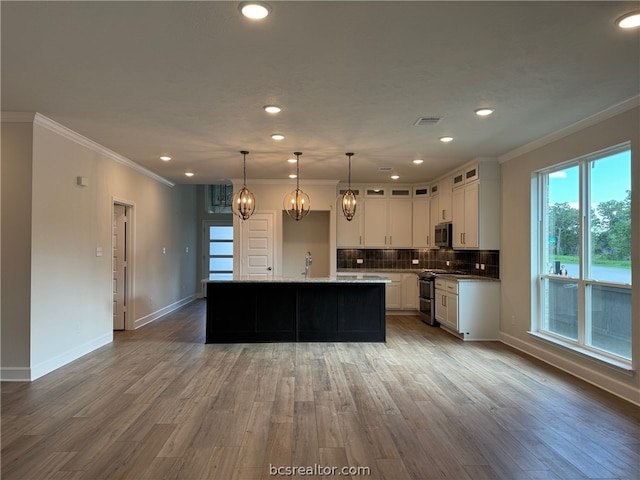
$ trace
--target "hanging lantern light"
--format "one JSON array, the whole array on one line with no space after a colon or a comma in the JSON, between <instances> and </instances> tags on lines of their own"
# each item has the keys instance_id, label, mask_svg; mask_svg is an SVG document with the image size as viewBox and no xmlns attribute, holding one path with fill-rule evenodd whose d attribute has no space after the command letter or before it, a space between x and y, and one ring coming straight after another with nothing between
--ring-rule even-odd
<instances>
[{"instance_id":1,"label":"hanging lantern light","mask_svg":"<svg viewBox=\"0 0 640 480\"><path fill-rule=\"evenodd\" d=\"M232 212L243 220L247 220L255 211L255 198L253 194L246 186L246 155L250 152L246 151L242 151L239 153L243 154L243 187L233 195L232 204Z\"/></svg>"},{"instance_id":2,"label":"hanging lantern light","mask_svg":"<svg viewBox=\"0 0 640 480\"><path fill-rule=\"evenodd\" d=\"M342 199L341 204L343 213L347 220L347 221L351 221L355 217L357 203L357 199L355 194L351 188L351 157L355 154L353 153L349 152L345 154L349 157L348 178L348 188L346 192L342 195Z\"/></svg>"},{"instance_id":3,"label":"hanging lantern light","mask_svg":"<svg viewBox=\"0 0 640 480\"><path fill-rule=\"evenodd\" d=\"M299 158L302 153L300 152L293 152L296 157L296 189L285 196L283 203L284 210L290 217L297 221L298 221L305 217L310 212L310 200L308 195L299 189Z\"/></svg>"}]
</instances>

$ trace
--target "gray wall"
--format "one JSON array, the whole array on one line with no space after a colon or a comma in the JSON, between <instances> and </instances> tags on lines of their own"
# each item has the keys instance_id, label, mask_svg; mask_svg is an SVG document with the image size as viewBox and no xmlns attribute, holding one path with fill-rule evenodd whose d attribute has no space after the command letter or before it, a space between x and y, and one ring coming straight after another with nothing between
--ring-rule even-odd
<instances>
[{"instance_id":1,"label":"gray wall","mask_svg":"<svg viewBox=\"0 0 640 480\"><path fill-rule=\"evenodd\" d=\"M21 188L2 188L3 222L3 277L7 259L11 258L9 274L19 273L30 277L30 285L3 282L2 298L17 298L23 304L27 298L29 307L14 308L9 312L3 300L2 379L34 379L112 340L112 207L114 199L132 205L133 219L132 250L133 254L129 328L138 327L193 299L196 293L197 221L195 205L196 189L191 186L170 186L111 157L106 149L95 148L92 143L63 128L35 118L36 122L2 130L3 154L5 144L25 143L16 130L32 129L32 155L22 154L19 180L32 186L31 209L25 207L29 200ZM15 216L16 210L30 220L31 230L25 228L5 230L5 205ZM29 245L30 258L23 254L17 259L9 249L14 244ZM88 187L77 186L77 176L87 177ZM95 254L98 247L103 250L102 257ZM12 330L5 336L5 325Z\"/></svg>"},{"instance_id":2,"label":"gray wall","mask_svg":"<svg viewBox=\"0 0 640 480\"><path fill-rule=\"evenodd\" d=\"M632 157L632 209L634 213L632 238L633 278L634 289L632 302L633 334L633 350L637 359L640 349L640 299L637 287L640 283L640 223L638 214L640 206L640 108L636 107L600 121L520 155L502 164L502 243L501 257L502 313L502 341L527 352L618 395L640 404L640 378L625 371L568 351L538 339L527 333L531 328L532 314L537 308L535 295L536 269L532 260L537 252L531 252L531 240L535 233L535 220L531 217L532 189L532 174L537 170L627 141L631 141Z\"/></svg>"}]
</instances>

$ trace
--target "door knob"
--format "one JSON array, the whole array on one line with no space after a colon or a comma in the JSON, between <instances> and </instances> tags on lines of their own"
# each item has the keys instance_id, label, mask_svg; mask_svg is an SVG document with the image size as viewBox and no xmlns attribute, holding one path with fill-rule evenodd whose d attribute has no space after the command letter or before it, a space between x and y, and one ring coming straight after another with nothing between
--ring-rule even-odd
<instances>
[{"instance_id":1,"label":"door knob","mask_svg":"<svg viewBox=\"0 0 640 480\"><path fill-rule=\"evenodd\" d=\"M267 267L267 270L270 271L272 270L272 267Z\"/></svg>"}]
</instances>

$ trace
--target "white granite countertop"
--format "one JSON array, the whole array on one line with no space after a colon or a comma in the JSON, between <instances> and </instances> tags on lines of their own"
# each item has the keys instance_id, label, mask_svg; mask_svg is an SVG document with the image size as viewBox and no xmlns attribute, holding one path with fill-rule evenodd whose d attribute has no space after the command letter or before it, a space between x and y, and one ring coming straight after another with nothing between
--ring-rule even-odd
<instances>
[{"instance_id":1,"label":"white granite countertop","mask_svg":"<svg viewBox=\"0 0 640 480\"><path fill-rule=\"evenodd\" d=\"M203 283L258 283L256 282L273 283L391 283L390 279L378 275L360 274L354 274L352 275L345 275L325 277L315 277L305 278L302 276L296 277L273 276L262 278L257 278L245 276L237 276L230 280L215 280L203 279Z\"/></svg>"}]
</instances>

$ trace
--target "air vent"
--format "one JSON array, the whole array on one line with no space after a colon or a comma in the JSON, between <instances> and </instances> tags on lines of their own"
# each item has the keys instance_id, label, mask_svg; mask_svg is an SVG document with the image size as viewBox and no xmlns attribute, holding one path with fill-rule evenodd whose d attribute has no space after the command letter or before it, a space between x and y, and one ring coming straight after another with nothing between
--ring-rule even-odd
<instances>
[{"instance_id":1,"label":"air vent","mask_svg":"<svg viewBox=\"0 0 640 480\"><path fill-rule=\"evenodd\" d=\"M380 172L389 172L393 170L393 167L388 167L382 166L384 167L379 167L378 170Z\"/></svg>"},{"instance_id":2,"label":"air vent","mask_svg":"<svg viewBox=\"0 0 640 480\"><path fill-rule=\"evenodd\" d=\"M437 124L442 118L443 117L437 116L425 116L423 117L419 117L414 124L416 126L429 126Z\"/></svg>"}]
</instances>

